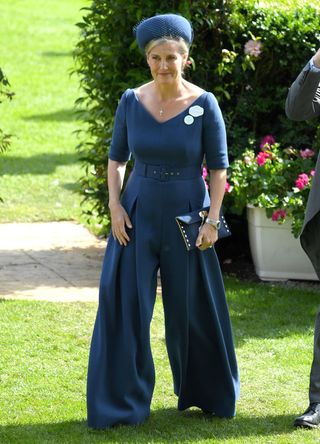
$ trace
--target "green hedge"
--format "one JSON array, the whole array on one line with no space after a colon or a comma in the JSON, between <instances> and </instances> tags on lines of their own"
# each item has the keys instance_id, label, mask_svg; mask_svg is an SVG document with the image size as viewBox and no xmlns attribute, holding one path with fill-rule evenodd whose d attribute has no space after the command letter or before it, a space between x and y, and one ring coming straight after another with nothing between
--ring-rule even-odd
<instances>
[{"instance_id":1,"label":"green hedge","mask_svg":"<svg viewBox=\"0 0 320 444\"><path fill-rule=\"evenodd\" d=\"M144 57L139 51L132 33L133 26L142 19L158 13L171 12L180 13L190 19L194 27L195 37L190 56L194 65L186 74L187 79L217 95L226 122L231 160L250 145L258 146L263 135L272 134L283 146L308 147L319 148L320 143L317 134L317 122L301 123L288 121L284 113L284 103L288 87L317 48L319 40L319 11L307 5L298 9L277 10L273 7L259 7L252 1L233 0L191 1L150 0L146 2L126 0L115 1L95 0L84 12L83 20L78 25L82 33L75 51L77 66L76 71L80 76L83 94L76 102L82 110L82 116L87 123L87 132L82 134L78 148L85 167L85 176L81 179L84 199L92 202L92 211L87 212L89 217L98 217L105 233L109 224L106 182L106 167L115 110L122 92L128 87L133 87L151 79ZM244 46L250 39L261 42L261 54L257 56L244 53Z\"/></svg>"}]
</instances>

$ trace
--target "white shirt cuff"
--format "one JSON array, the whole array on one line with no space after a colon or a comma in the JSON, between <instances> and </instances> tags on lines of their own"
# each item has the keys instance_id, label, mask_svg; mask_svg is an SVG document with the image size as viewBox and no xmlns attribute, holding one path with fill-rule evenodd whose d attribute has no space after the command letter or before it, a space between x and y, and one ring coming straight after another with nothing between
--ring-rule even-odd
<instances>
[{"instance_id":1,"label":"white shirt cuff","mask_svg":"<svg viewBox=\"0 0 320 444\"><path fill-rule=\"evenodd\" d=\"M309 63L310 69L311 71L316 72L320 72L320 68L319 68L315 66L313 58L312 58Z\"/></svg>"}]
</instances>

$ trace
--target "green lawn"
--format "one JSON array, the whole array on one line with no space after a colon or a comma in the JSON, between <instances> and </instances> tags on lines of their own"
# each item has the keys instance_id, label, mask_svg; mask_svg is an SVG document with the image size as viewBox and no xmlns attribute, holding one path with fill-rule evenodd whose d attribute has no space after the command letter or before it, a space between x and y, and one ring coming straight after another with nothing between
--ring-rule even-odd
<instances>
[{"instance_id":1,"label":"green lawn","mask_svg":"<svg viewBox=\"0 0 320 444\"><path fill-rule=\"evenodd\" d=\"M78 142L73 132L81 127L80 122L75 120L74 101L80 94L77 76L70 77L70 72L73 67L72 51L79 37L78 29L75 25L81 16L80 8L90 3L84 0L11 0L0 3L1 24L0 29L0 65L7 76L16 95L11 103L3 102L0 106L0 116L1 128L14 135L10 152L0 158L0 196L4 199L4 203L0 204L0 222L47 220L80 219L80 195L73 192L77 189L77 183L82 172L75 149Z\"/></svg>"},{"instance_id":2,"label":"green lawn","mask_svg":"<svg viewBox=\"0 0 320 444\"><path fill-rule=\"evenodd\" d=\"M319 4L318 0L280 0L282 1L274 0L261 0L256 3L258 3L263 6L273 6L278 9L283 9L295 7L297 8L300 7L307 5L317 8L319 8Z\"/></svg>"},{"instance_id":3,"label":"green lawn","mask_svg":"<svg viewBox=\"0 0 320 444\"><path fill-rule=\"evenodd\" d=\"M226 278L230 310L234 327L235 339L242 383L242 392L236 418L228 420L206 418L196 409L181 413L176 410L176 399L172 392L171 375L165 349L162 306L160 296L157 301L152 329L152 343L157 375L156 389L153 400L151 418L144 424L137 427L118 427L107 431L93 432L87 429L85 419L85 383L89 343L97 305L93 303L73 303L69 304L2 300L0 304L0 367L1 389L0 416L0 443L7 443L140 443L212 443L245 444L275 443L290 444L315 443L320 441L320 431L295 430L292 426L293 418L305 409L307 402L308 377L312 353L313 325L316 309L320 301L320 295L315 292L277 287L267 284L249 284L240 282L232 278Z\"/></svg>"}]
</instances>

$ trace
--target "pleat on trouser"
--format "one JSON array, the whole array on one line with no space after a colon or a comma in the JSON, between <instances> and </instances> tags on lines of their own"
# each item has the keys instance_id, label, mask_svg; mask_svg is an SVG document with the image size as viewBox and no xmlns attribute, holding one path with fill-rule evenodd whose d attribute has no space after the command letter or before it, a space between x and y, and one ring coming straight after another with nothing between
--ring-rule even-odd
<instances>
[{"instance_id":1,"label":"pleat on trouser","mask_svg":"<svg viewBox=\"0 0 320 444\"><path fill-rule=\"evenodd\" d=\"M113 239L109 240L101 277L99 307L91 344L87 386L88 426L95 428L105 428L117 424L137 424L142 422L150 415L150 405L155 381L153 360L151 352L149 332L155 298L157 265L151 256L143 265L143 270L137 270L135 266L136 246L136 239L132 229L130 233L131 239L127 247L121 247ZM144 276L143 285L137 284L137 278L139 274Z\"/></svg>"},{"instance_id":2,"label":"pleat on trouser","mask_svg":"<svg viewBox=\"0 0 320 444\"><path fill-rule=\"evenodd\" d=\"M163 248L160 264L161 269L162 293L165 314L166 332L166 342L173 375L175 392L178 397L178 409L183 410L191 406L195 406L214 413L218 416L231 417L235 415L235 403L239 393L239 386L237 366L229 316L219 264L214 249L202 252L197 249L187 252L181 237L170 236L170 232L174 233L174 226L170 231L170 219L166 224L167 229L165 238L169 240L171 248Z\"/></svg>"}]
</instances>

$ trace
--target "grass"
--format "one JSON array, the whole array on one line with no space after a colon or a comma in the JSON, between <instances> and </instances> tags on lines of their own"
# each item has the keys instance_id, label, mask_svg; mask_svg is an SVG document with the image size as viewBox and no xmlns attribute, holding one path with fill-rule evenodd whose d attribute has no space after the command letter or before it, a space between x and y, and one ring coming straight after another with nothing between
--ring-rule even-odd
<instances>
[{"instance_id":1,"label":"grass","mask_svg":"<svg viewBox=\"0 0 320 444\"><path fill-rule=\"evenodd\" d=\"M276 0L259 0L258 3L259 5L267 7L273 6L274 8L281 9L289 9L303 7L307 5L315 8L319 9L319 2L316 0L281 0L280 2Z\"/></svg>"},{"instance_id":2,"label":"grass","mask_svg":"<svg viewBox=\"0 0 320 444\"><path fill-rule=\"evenodd\" d=\"M0 158L0 194L4 201L0 206L0 222L48 220L81 220L80 195L76 194L78 180L82 173L75 148L78 142L73 132L81 127L74 114L74 101L80 94L77 76L69 76L73 65L72 50L79 37L78 29L75 25L82 15L80 8L90 3L84 0L57 1L53 0L11 0L0 4L1 25L0 30L0 65L8 78L15 96L11 103L3 102L0 106L2 129L14 135L10 151Z\"/></svg>"},{"instance_id":3,"label":"grass","mask_svg":"<svg viewBox=\"0 0 320 444\"><path fill-rule=\"evenodd\" d=\"M171 375L165 349L162 306L159 297L156 305L152 329L152 344L157 376L151 417L145 424L135 427L119 427L105 431L94 432L86 429L85 384L89 344L96 310L96 303L72 303L68 304L24 301L0 301L1 359L0 364L1 392L0 415L0 443L7 443L145 443L196 443L261 444L273 443L288 444L315 443L320 441L319 431L294 430L292 426L293 418L305 409L308 402L308 377L312 355L313 323L320 295L313 291L304 291L273 286L269 284L247 284L228 277L226 283L228 298L234 329L237 352L242 383L242 392L236 418L229 420L205 418L196 408L182 413L176 410L176 399L172 392Z\"/></svg>"}]
</instances>

